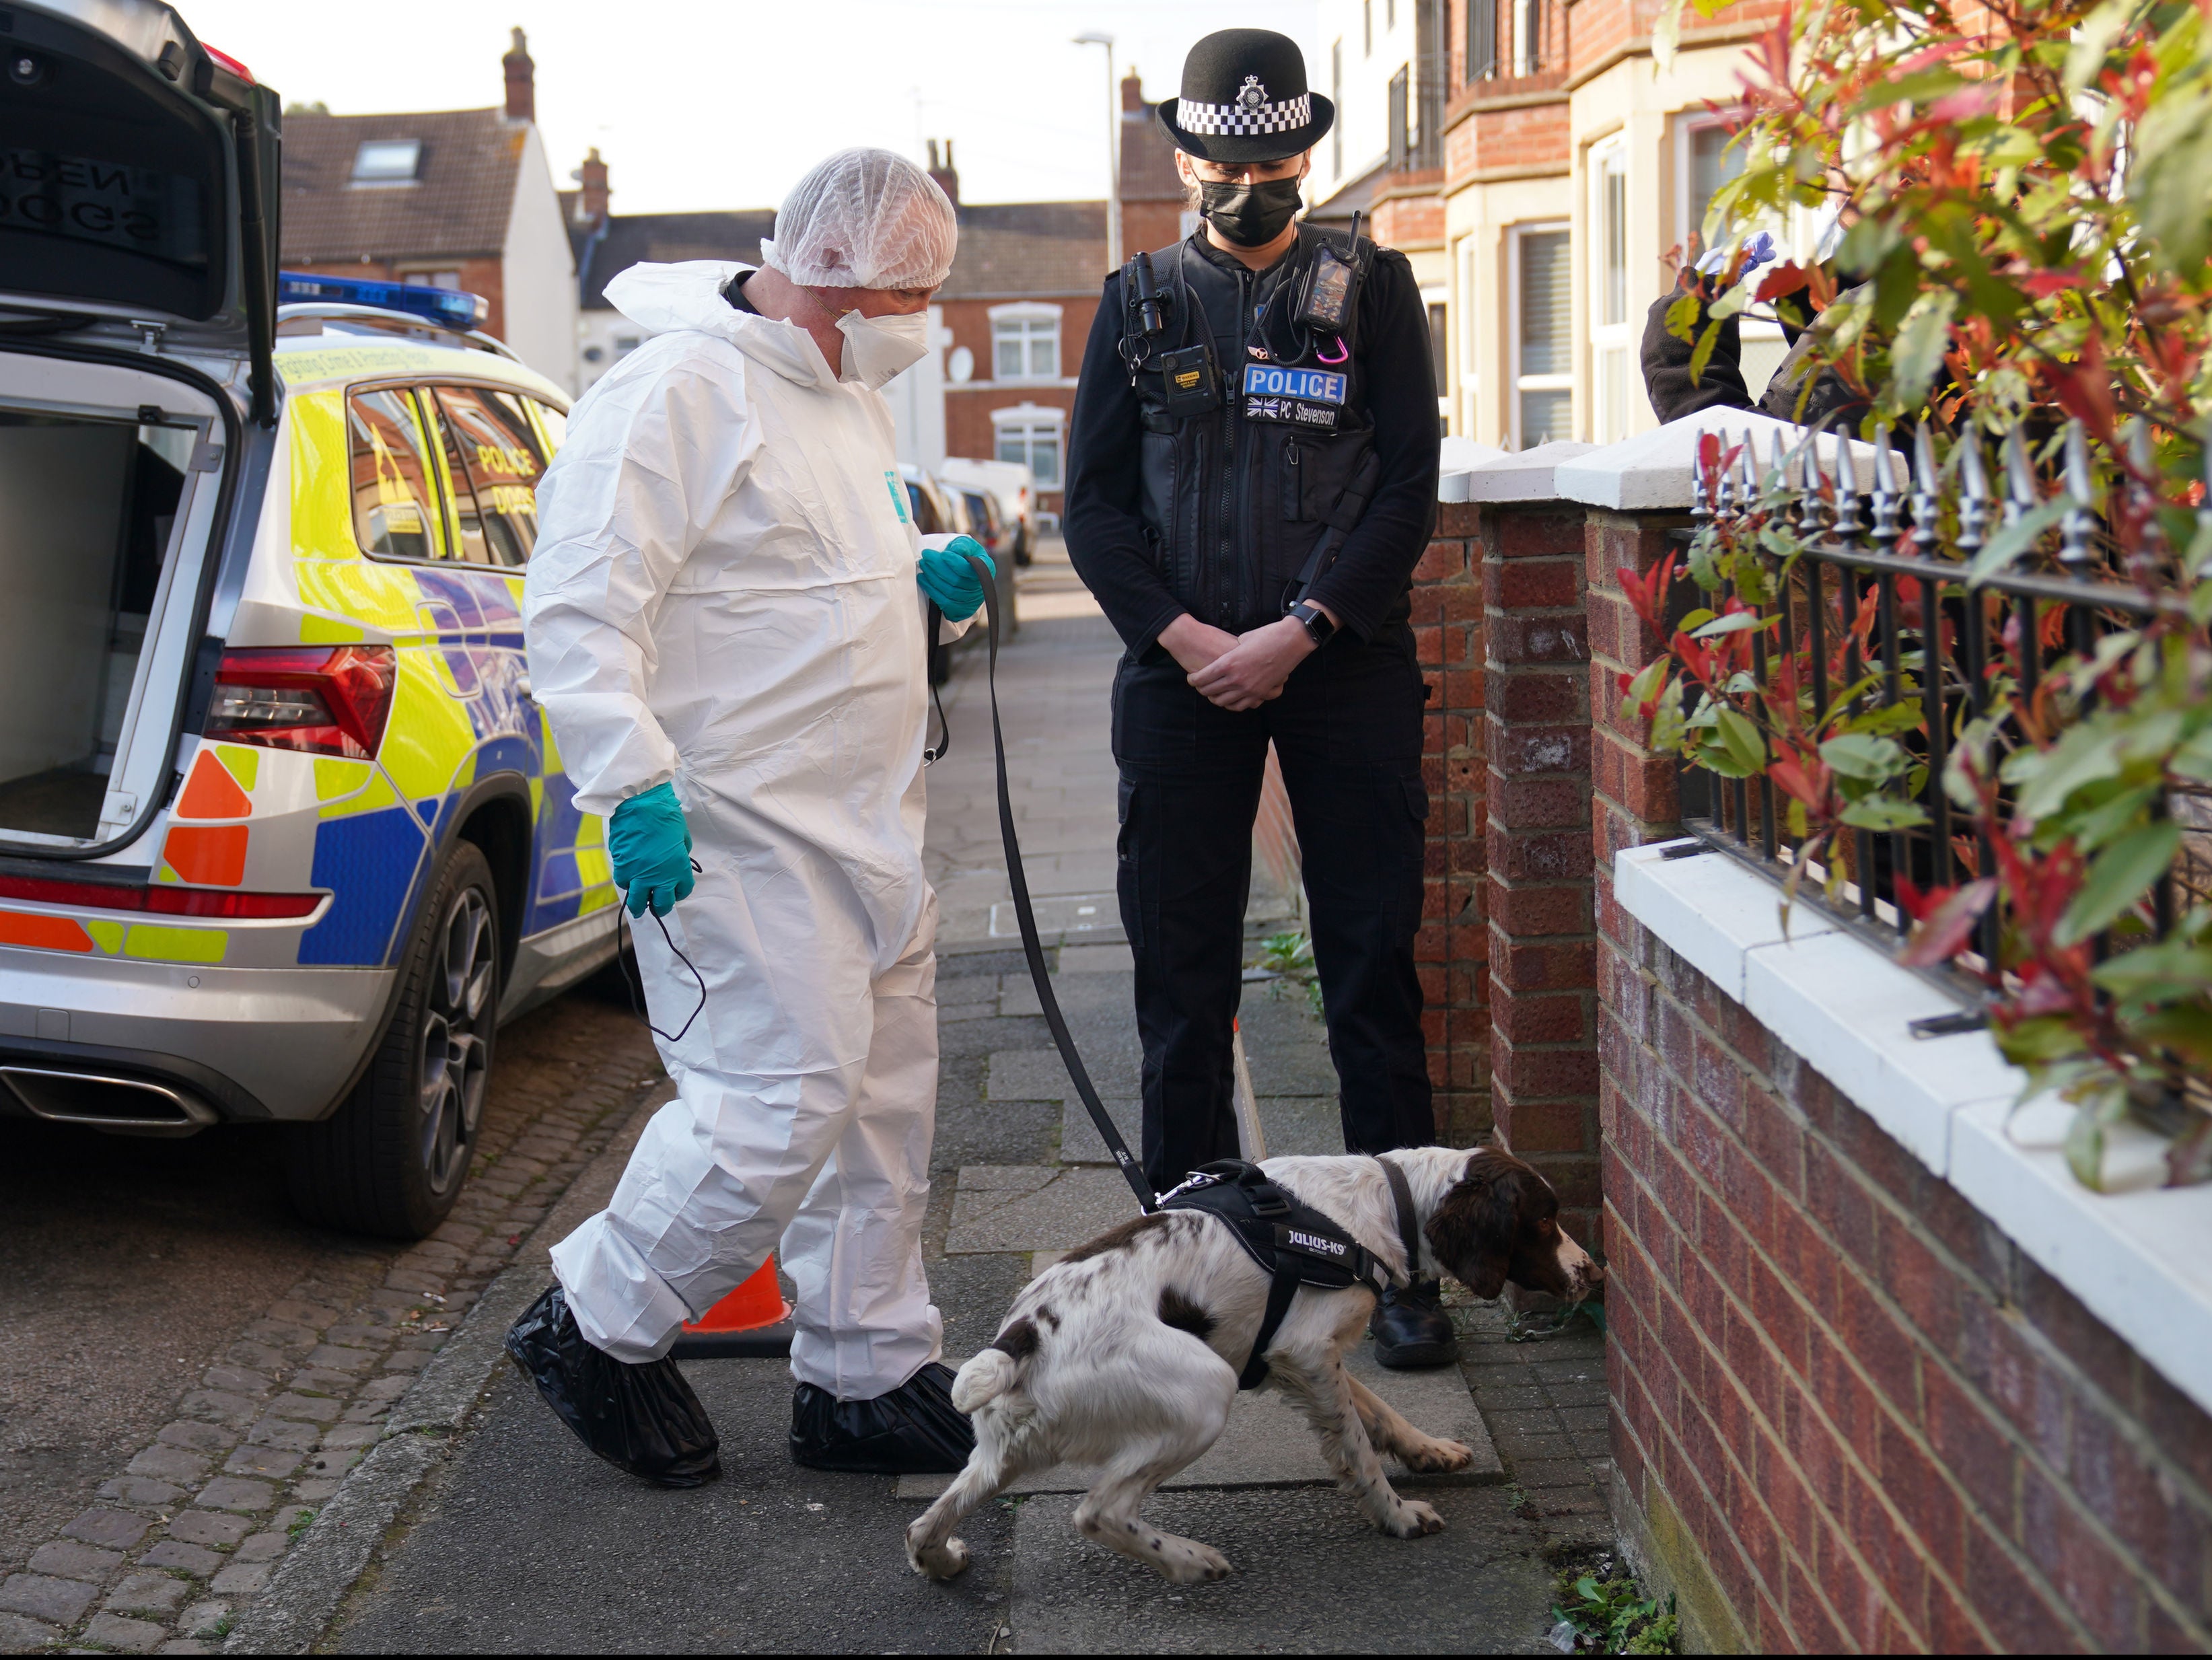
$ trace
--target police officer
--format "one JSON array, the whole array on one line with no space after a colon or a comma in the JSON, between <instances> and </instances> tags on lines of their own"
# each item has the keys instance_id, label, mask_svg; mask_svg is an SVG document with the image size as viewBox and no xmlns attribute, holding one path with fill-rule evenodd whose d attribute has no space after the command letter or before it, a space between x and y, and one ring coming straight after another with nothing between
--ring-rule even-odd
<instances>
[{"instance_id":1,"label":"police officer","mask_svg":"<svg viewBox=\"0 0 2212 1660\"><path fill-rule=\"evenodd\" d=\"M1299 47L1275 32L1241 27L1206 36L1188 54L1178 96L1157 106L1203 218L1181 245L1139 256L1108 280L1085 353L1071 431L1065 529L1073 562L1127 647L1113 690L1113 742L1121 775L1119 904L1135 959L1137 1013L1144 1053L1142 1154L1149 1180L1165 1189L1200 1164L1237 1154L1231 1071L1253 830L1267 747L1275 745L1294 815L1347 1148L1370 1153L1433 1142L1435 1134L1413 948L1424 891L1423 686L1410 629L1410 575L1432 527L1439 447L1427 319L1403 255L1296 221L1312 148L1333 124L1331 101L1310 89ZM1454 1347L1432 1282L1389 1298L1375 1316L1379 1359L1397 1365L1443 1364Z\"/></svg>"}]
</instances>

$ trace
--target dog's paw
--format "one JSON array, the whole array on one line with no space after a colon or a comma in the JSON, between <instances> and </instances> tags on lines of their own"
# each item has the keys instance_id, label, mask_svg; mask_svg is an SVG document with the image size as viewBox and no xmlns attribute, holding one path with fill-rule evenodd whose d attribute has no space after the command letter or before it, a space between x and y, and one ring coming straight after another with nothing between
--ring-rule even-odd
<instances>
[{"instance_id":1,"label":"dog's paw","mask_svg":"<svg viewBox=\"0 0 2212 1660\"><path fill-rule=\"evenodd\" d=\"M1402 1539L1416 1537L1439 1532L1445 1528L1443 1518L1431 1505L1418 1500L1401 1500L1397 1511L1382 1529L1391 1536Z\"/></svg>"},{"instance_id":2,"label":"dog's paw","mask_svg":"<svg viewBox=\"0 0 2212 1660\"><path fill-rule=\"evenodd\" d=\"M1464 1444L1447 1439L1431 1438L1406 1451L1401 1455L1408 1469L1423 1474L1450 1473L1467 1468L1473 1462L1473 1450Z\"/></svg>"},{"instance_id":3,"label":"dog's paw","mask_svg":"<svg viewBox=\"0 0 2212 1660\"><path fill-rule=\"evenodd\" d=\"M933 1579L948 1580L956 1577L969 1565L970 1554L963 1541L955 1536L946 1540L942 1546L929 1548L909 1547L909 1560L915 1570Z\"/></svg>"},{"instance_id":4,"label":"dog's paw","mask_svg":"<svg viewBox=\"0 0 2212 1660\"><path fill-rule=\"evenodd\" d=\"M1161 1570L1174 1584L1190 1584L1217 1582L1226 1578L1233 1571L1229 1560L1215 1548L1194 1540L1163 1540Z\"/></svg>"}]
</instances>

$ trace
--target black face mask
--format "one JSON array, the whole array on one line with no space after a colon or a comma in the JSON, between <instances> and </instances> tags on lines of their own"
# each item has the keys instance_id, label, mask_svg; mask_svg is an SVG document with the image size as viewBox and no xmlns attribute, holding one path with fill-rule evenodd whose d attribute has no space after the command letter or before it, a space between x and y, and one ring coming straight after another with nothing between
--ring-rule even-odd
<instances>
[{"instance_id":1,"label":"black face mask","mask_svg":"<svg viewBox=\"0 0 2212 1660\"><path fill-rule=\"evenodd\" d=\"M1300 179L1294 177L1250 184L1200 181L1203 218L1230 241L1246 247L1263 246L1282 233L1301 207Z\"/></svg>"}]
</instances>

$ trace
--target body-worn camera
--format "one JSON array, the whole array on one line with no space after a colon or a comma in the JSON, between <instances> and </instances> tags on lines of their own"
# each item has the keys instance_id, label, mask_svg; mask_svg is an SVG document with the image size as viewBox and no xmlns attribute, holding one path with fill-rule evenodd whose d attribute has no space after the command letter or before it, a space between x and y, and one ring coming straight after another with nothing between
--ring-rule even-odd
<instances>
[{"instance_id":1,"label":"body-worn camera","mask_svg":"<svg viewBox=\"0 0 2212 1660\"><path fill-rule=\"evenodd\" d=\"M1219 407L1220 392L1212 345L1204 343L1159 354L1155 360L1161 376L1165 411L1176 417L1207 412Z\"/></svg>"}]
</instances>

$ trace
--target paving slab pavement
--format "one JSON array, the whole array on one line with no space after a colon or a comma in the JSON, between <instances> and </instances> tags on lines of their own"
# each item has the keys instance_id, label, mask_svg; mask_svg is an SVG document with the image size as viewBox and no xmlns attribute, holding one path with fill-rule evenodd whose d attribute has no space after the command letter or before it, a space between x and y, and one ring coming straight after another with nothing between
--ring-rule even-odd
<instances>
[{"instance_id":1,"label":"paving slab pavement","mask_svg":"<svg viewBox=\"0 0 2212 1660\"><path fill-rule=\"evenodd\" d=\"M1480 1476L1516 1485L1425 1491L1453 1525L1436 1539L1397 1542L1374 1535L1321 1468L1310 1428L1269 1396L1244 1400L1210 1464L1152 1502L1153 1519L1217 1544L1239 1569L1228 1585L1182 1590L1074 1537L1066 1493L1010 1494L966 1524L976 1565L949 1587L908 1573L900 1536L923 1502L889 1478L821 1476L787 1462L790 1377L778 1361L708 1361L685 1366L722 1433L725 1481L686 1494L647 1489L586 1455L507 1367L492 1372L476 1415L447 1442L320 1644L346 1651L1530 1651L1548 1622L1549 1552L1602 1527L1603 1429L1585 1397L1603 1374L1601 1348L1516 1347L1494 1307L1455 1310L1473 1344L1459 1370L1381 1377L1375 1386L1425 1427L1480 1443ZM978 654L968 653L945 692L957 747L932 773L928 860L945 918L939 978L941 1065L925 1253L951 1355L988 1343L1031 1269L1132 1213L1119 1173L1085 1159L1065 1077L1013 942L990 931L1005 896ZM1055 872L1112 847L1115 787L1104 736L1106 689L1119 648L1097 621L1027 626L1001 660L1017 815ZM1337 1151L1335 1081L1319 1024L1296 987L1247 986L1243 1025L1271 1152ZM1135 1129L1131 959L1117 930L1055 927L1046 937L1060 999L1101 1082L1126 1076L1116 1120Z\"/></svg>"},{"instance_id":2,"label":"paving slab pavement","mask_svg":"<svg viewBox=\"0 0 2212 1660\"><path fill-rule=\"evenodd\" d=\"M1225 1581L1206 1586L1170 1586L1146 1566L1087 1542L1073 1530L1073 1496L1037 1496L1019 1505L1012 1545L1013 1583L1006 1652L1019 1654L1449 1653L1544 1653L1552 1578L1540 1529L1515 1515L1510 1493L1498 1487L1423 1493L1446 1519L1446 1531L1411 1541L1388 1539L1370 1528L1347 1498L1332 1490L1310 1487L1268 1492L1197 1490L1157 1494L1146 1511L1154 1526L1208 1543L1225 1554L1234 1571ZM975 1556L969 1574L997 1566L977 1536L965 1535Z\"/></svg>"}]
</instances>

